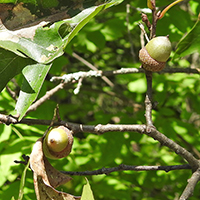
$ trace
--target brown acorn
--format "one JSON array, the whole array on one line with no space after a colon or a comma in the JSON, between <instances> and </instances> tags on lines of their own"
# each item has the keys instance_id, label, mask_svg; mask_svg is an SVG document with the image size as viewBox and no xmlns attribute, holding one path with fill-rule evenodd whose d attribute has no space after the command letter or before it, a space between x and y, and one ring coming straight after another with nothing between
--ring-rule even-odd
<instances>
[{"instance_id":1,"label":"brown acorn","mask_svg":"<svg viewBox=\"0 0 200 200\"><path fill-rule=\"evenodd\" d=\"M146 46L142 48L139 52L139 58L142 63L142 67L147 70L150 71L154 72L161 71L165 66L165 64L169 57L172 49L170 40L169 40L168 36L158 36L160 37L156 37L149 41Z\"/></svg>"},{"instance_id":2,"label":"brown acorn","mask_svg":"<svg viewBox=\"0 0 200 200\"><path fill-rule=\"evenodd\" d=\"M63 126L58 126L60 127L53 128L47 132L47 133L44 138L43 143L43 151L45 156L51 159L57 159L65 157L71 152L71 150L73 142L73 138L72 131L71 131L67 128Z\"/></svg>"}]
</instances>

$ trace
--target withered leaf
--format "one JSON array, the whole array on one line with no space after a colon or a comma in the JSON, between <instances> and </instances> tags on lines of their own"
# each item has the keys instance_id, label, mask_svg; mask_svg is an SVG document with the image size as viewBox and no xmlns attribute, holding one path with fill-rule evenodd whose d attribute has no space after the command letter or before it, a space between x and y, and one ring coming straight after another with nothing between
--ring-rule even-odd
<instances>
[{"instance_id":1,"label":"withered leaf","mask_svg":"<svg viewBox=\"0 0 200 200\"><path fill-rule=\"evenodd\" d=\"M9 29L12 29L19 26L22 26L30 22L31 22L35 21L36 17L36 16L31 14L30 10L24 7L23 4L24 3L21 3L17 4L17 5L13 7L12 12L12 17L9 21L8 19L4 25Z\"/></svg>"},{"instance_id":2,"label":"withered leaf","mask_svg":"<svg viewBox=\"0 0 200 200\"><path fill-rule=\"evenodd\" d=\"M35 1L38 3L34 3L34 1L27 2L25 3L16 1L16 3L12 4L8 4L0 3L0 24L1 26L1 21L6 28L10 30L19 30L19 29L37 25L38 24L42 22L54 23L54 22L66 19L71 18L77 14L77 11L81 12L83 10L89 7L93 6L97 6L106 2L105 0L90 0L84 1L86 0L66 1L57 1L59 5L53 5L51 1L49 0L48 4L49 4L49 7L45 5L44 1Z\"/></svg>"},{"instance_id":3,"label":"withered leaf","mask_svg":"<svg viewBox=\"0 0 200 200\"><path fill-rule=\"evenodd\" d=\"M0 7L0 19L2 22L9 16L9 12L13 9L14 5L10 4L2 4L1 2Z\"/></svg>"},{"instance_id":4,"label":"withered leaf","mask_svg":"<svg viewBox=\"0 0 200 200\"><path fill-rule=\"evenodd\" d=\"M34 181L35 192L36 194L37 200L53 200L51 199L60 200L78 200L82 197L77 197L70 194L64 192L58 191L55 188L71 180L71 177L68 176L62 173L57 170L49 163L48 159L44 155L42 146L43 138L39 138L35 144L34 144L32 152L30 156L30 166L33 171Z\"/></svg>"},{"instance_id":5,"label":"withered leaf","mask_svg":"<svg viewBox=\"0 0 200 200\"><path fill-rule=\"evenodd\" d=\"M70 200L80 200L81 198L82 197L77 197L70 194L68 194L64 192L58 191L52 187L48 185L46 185L43 181L41 176L35 176L34 178L34 182L35 186L38 186L34 189L36 190L36 195L38 200Z\"/></svg>"},{"instance_id":6,"label":"withered leaf","mask_svg":"<svg viewBox=\"0 0 200 200\"><path fill-rule=\"evenodd\" d=\"M64 174L57 170L52 166L44 155L42 147L42 144L43 138L39 138L35 144L34 144L32 152L30 156L30 166L33 171L38 175L36 176L41 176L45 184L46 183L48 185L53 186L51 187L55 188L71 180L71 177L70 177L65 174Z\"/></svg>"}]
</instances>

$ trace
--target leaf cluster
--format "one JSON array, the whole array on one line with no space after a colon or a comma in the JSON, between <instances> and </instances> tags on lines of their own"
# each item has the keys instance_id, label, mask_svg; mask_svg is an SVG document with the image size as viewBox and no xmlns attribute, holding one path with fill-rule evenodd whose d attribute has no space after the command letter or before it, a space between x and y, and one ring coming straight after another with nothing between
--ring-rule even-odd
<instances>
[{"instance_id":1,"label":"leaf cluster","mask_svg":"<svg viewBox=\"0 0 200 200\"><path fill-rule=\"evenodd\" d=\"M0 49L1 70L0 75L0 84L2 91L0 95L0 112L6 115L20 113L22 119L29 107L35 100L39 99L59 83L50 81L51 77L83 71L89 71L88 65L78 58L83 58L99 70L107 71L125 68L139 68L138 52L140 48L141 34L138 24L141 20L140 13L142 8L146 8L146 1L131 1L127 0L118 5L103 11L93 18L102 8L97 11L91 9L84 23L80 19L83 15L76 18L70 18L67 22L59 21L52 26L38 27L35 33L34 40L19 38L19 42L11 44L0 39L0 47L5 47L9 50ZM84 78L79 93L73 94L78 86L78 81L71 82L52 96L33 112L28 113L28 118L45 119L52 120L54 109L58 103L61 120L70 122L89 125L104 124L145 124L144 107L144 100L147 87L144 73L134 73L109 76L107 81L99 77ZM57 170L68 171L87 171L124 164L139 166L144 165L174 165L185 164L185 160L170 150L146 135L128 131L124 132L110 132L100 135L83 132L75 134L74 144L72 152L68 157L58 161L50 161ZM155 74L153 76L153 97L155 106L152 112L154 124L159 131L191 152L196 158L200 158L199 136L200 132L200 83L199 74L173 73ZM95 199L119 200L144 199L173 199L181 194L191 173L189 170L178 170L167 173L162 171L117 171L108 175L88 176L94 195ZM199 47L197 43L199 32L199 25L198 16L200 9L199 0L193 0L181 4L169 10L167 14L157 24L157 35L169 35L174 50L166 68L180 67L184 69L190 67L199 68ZM20 178L25 166L15 164L13 160L21 160L22 154L29 155L34 142L43 135L48 126L36 125L17 124L8 126L0 124L0 197L5 200L18 197L19 191ZM85 180L83 176L73 176L73 180L58 189L80 196ZM33 186L32 172L27 170L24 192L24 199L36 199ZM193 199L199 199L199 184L195 189ZM4 89L6 84L15 93L13 98L8 90ZM163 1L156 1L158 7L162 9L165 5ZM46 7L56 7L58 1L51 1L55 4ZM72 24L78 20L76 29ZM45 59L41 61L41 55L45 55ZM28 48L35 45L35 49ZM152 15L148 14L150 20Z\"/></svg>"}]
</instances>

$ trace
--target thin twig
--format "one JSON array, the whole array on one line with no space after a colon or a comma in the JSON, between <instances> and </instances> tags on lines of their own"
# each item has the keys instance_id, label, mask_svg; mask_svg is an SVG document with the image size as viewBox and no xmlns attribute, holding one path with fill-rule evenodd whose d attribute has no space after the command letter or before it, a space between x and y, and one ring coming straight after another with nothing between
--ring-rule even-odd
<instances>
[{"instance_id":1,"label":"thin twig","mask_svg":"<svg viewBox=\"0 0 200 200\"><path fill-rule=\"evenodd\" d=\"M45 95L38 100L30 106L25 115L25 116L30 112L35 110L46 101L53 95L60 90L63 89L64 85L64 83L61 83L49 91L47 91Z\"/></svg>"},{"instance_id":2,"label":"thin twig","mask_svg":"<svg viewBox=\"0 0 200 200\"><path fill-rule=\"evenodd\" d=\"M91 69L95 71L98 71L98 69L93 65L83 58L81 57L77 54L73 52L72 55L72 56L84 64ZM105 76L100 77L111 87L114 87L114 84Z\"/></svg>"},{"instance_id":3,"label":"thin twig","mask_svg":"<svg viewBox=\"0 0 200 200\"><path fill-rule=\"evenodd\" d=\"M181 200L186 200L191 196L193 195L193 192L196 185L199 181L200 179L200 168L197 169L199 170L197 170L193 173L191 177L188 181L188 183L180 198L178 199Z\"/></svg>"},{"instance_id":4,"label":"thin twig","mask_svg":"<svg viewBox=\"0 0 200 200\"><path fill-rule=\"evenodd\" d=\"M156 30L157 22L158 18L156 8L156 4L155 0L151 0L153 6L152 13L152 21L150 35L150 39L154 38L156 35Z\"/></svg>"},{"instance_id":5,"label":"thin twig","mask_svg":"<svg viewBox=\"0 0 200 200\"><path fill-rule=\"evenodd\" d=\"M121 68L121 69L109 71L104 71L100 70L96 71L97 70L91 71L93 70L86 72L78 72L65 75L58 77L55 76L51 78L51 81L63 80L66 82L70 82L73 80L77 80L82 77L84 78L89 77L94 77L92 76L99 77L100 77L104 75L107 76L120 75L124 74L139 73L144 73L145 71L144 69L140 68ZM200 70L197 68L193 68L187 67L189 68L184 68L178 67L180 68L166 68L159 72L156 73L161 74L169 73L172 74L177 73L196 74L200 74Z\"/></svg>"},{"instance_id":6,"label":"thin twig","mask_svg":"<svg viewBox=\"0 0 200 200\"><path fill-rule=\"evenodd\" d=\"M74 93L75 95L79 93L82 85L83 79L83 77L81 77L78 81L77 87L74 89Z\"/></svg>"},{"instance_id":7,"label":"thin twig","mask_svg":"<svg viewBox=\"0 0 200 200\"><path fill-rule=\"evenodd\" d=\"M200 153L193 145L188 142L179 134L176 135L187 145L187 149L191 149L189 150L192 151L194 155L195 155L199 158L197 159L200 159Z\"/></svg>"},{"instance_id":8,"label":"thin twig","mask_svg":"<svg viewBox=\"0 0 200 200\"><path fill-rule=\"evenodd\" d=\"M30 106L25 115L25 116L30 112L35 110L46 101L53 95L60 90L68 83L73 81L74 80L79 80L80 78L96 77L109 76L125 74L138 73L144 73L145 71L144 69L140 68L122 68L118 70L108 71L104 71L98 70L98 71L78 72L70 74L64 75L61 77L52 77L51 81L62 80L66 81L64 82L66 83L61 83L54 88L46 92L46 94ZM200 70L199 70L196 68L165 68L165 69L157 73L160 73L158 74L173 73L177 73L196 74L200 74Z\"/></svg>"},{"instance_id":9,"label":"thin twig","mask_svg":"<svg viewBox=\"0 0 200 200\"><path fill-rule=\"evenodd\" d=\"M22 164L27 165L27 164L29 160L29 156L27 156L24 154L23 153L22 158L25 160L23 161L14 160L14 162L18 164Z\"/></svg>"},{"instance_id":10,"label":"thin twig","mask_svg":"<svg viewBox=\"0 0 200 200\"><path fill-rule=\"evenodd\" d=\"M15 92L11 90L9 86L6 86L6 89L10 96L16 101L17 101L17 96Z\"/></svg>"},{"instance_id":11,"label":"thin twig","mask_svg":"<svg viewBox=\"0 0 200 200\"><path fill-rule=\"evenodd\" d=\"M187 161L194 171L200 166L199 161L188 151L184 148L179 145L175 142L170 139L163 134L158 131L153 127L150 127L148 131L147 132L147 127L146 125L142 125L134 124L133 125L127 124L114 124L100 125L102 124L94 125L85 125L73 123L62 121L58 122L57 122L53 125L63 125L67 127L73 131L75 133L79 132L83 132L94 133L100 135L106 132L123 132L127 131L132 132L136 132L141 134L145 134L153 138L158 141L163 145L174 151L177 154L183 157ZM31 125L29 124L36 125L34 124L49 125L51 122L51 120L26 119L21 119L23 120L19 121L15 118L11 116L7 116L2 114L0 114L0 121L1 121L7 124L11 123L16 124L21 123Z\"/></svg>"},{"instance_id":12,"label":"thin twig","mask_svg":"<svg viewBox=\"0 0 200 200\"><path fill-rule=\"evenodd\" d=\"M143 33L143 34L145 37L148 43L149 41L149 39L147 34L144 28L143 24L140 23L138 24L140 28ZM142 46L143 47L144 46L143 41L141 47ZM142 41L144 40L140 40Z\"/></svg>"},{"instance_id":13,"label":"thin twig","mask_svg":"<svg viewBox=\"0 0 200 200\"><path fill-rule=\"evenodd\" d=\"M152 126L153 126L152 115L152 72L148 71L146 71L147 88L147 90L145 100L145 115L146 119L147 129ZM148 130L147 131L148 133Z\"/></svg>"},{"instance_id":14,"label":"thin twig","mask_svg":"<svg viewBox=\"0 0 200 200\"><path fill-rule=\"evenodd\" d=\"M127 30L129 40L130 46L130 52L132 56L133 60L134 63L136 59L136 56L134 52L133 40L132 39L131 32L129 27L130 21L129 23L130 9L130 4L127 4L126 7L126 16Z\"/></svg>"},{"instance_id":15,"label":"thin twig","mask_svg":"<svg viewBox=\"0 0 200 200\"><path fill-rule=\"evenodd\" d=\"M116 167L106 168L102 168L97 170L91 171L76 171L78 172L72 171L61 171L62 173L70 175L86 176L87 175L98 175L105 174L107 175L113 172L120 171L155 171L162 170L166 172L172 171L173 170L190 169L191 169L190 165L186 164L184 165L180 165L162 166L137 166L121 164L122 165L120 165Z\"/></svg>"},{"instance_id":16,"label":"thin twig","mask_svg":"<svg viewBox=\"0 0 200 200\"><path fill-rule=\"evenodd\" d=\"M144 133L156 140L160 142L160 144L161 144L168 147L168 148L172 150L178 155L179 155L185 159L189 164L192 167L193 171L197 170L200 166L199 160L195 158L191 153L181 146L167 137L163 134L157 130L153 127L151 127L151 129Z\"/></svg>"},{"instance_id":17,"label":"thin twig","mask_svg":"<svg viewBox=\"0 0 200 200\"><path fill-rule=\"evenodd\" d=\"M151 31L151 29L152 27L150 22L146 14L142 13L141 16L142 20L146 25L149 31Z\"/></svg>"}]
</instances>

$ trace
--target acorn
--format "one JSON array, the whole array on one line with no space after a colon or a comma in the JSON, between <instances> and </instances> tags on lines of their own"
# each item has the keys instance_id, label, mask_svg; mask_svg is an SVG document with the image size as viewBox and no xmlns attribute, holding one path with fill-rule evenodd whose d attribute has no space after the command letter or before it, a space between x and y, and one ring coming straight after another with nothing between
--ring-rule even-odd
<instances>
[{"instance_id":1,"label":"acorn","mask_svg":"<svg viewBox=\"0 0 200 200\"><path fill-rule=\"evenodd\" d=\"M51 159L57 159L65 157L71 152L73 142L73 138L72 131L71 131L67 128L63 126L58 126L60 127L52 128L52 129L48 131L43 140L43 151L45 156Z\"/></svg>"},{"instance_id":2,"label":"acorn","mask_svg":"<svg viewBox=\"0 0 200 200\"><path fill-rule=\"evenodd\" d=\"M145 47L142 48L139 52L139 58L142 63L142 67L148 71L157 72L157 71L161 71L165 66L165 64L169 57L171 53L172 49L171 43L168 36L159 36L150 40Z\"/></svg>"}]
</instances>

